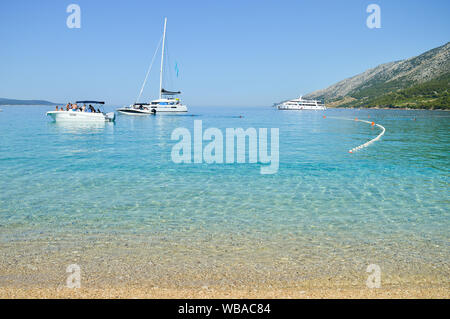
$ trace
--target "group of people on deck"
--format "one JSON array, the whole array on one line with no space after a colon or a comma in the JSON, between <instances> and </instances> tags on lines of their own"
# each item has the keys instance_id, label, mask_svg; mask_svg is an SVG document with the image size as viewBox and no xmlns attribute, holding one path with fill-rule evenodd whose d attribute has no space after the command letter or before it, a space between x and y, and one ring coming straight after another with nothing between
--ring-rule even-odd
<instances>
[{"instance_id":1,"label":"group of people on deck","mask_svg":"<svg viewBox=\"0 0 450 319\"><path fill-rule=\"evenodd\" d=\"M75 104L67 103L65 110L62 106L60 109L58 105L56 107L56 111L74 111L85 112L98 113L102 113L99 108L97 110L91 105L90 104L87 108L86 105L84 105L79 107L75 102Z\"/></svg>"}]
</instances>

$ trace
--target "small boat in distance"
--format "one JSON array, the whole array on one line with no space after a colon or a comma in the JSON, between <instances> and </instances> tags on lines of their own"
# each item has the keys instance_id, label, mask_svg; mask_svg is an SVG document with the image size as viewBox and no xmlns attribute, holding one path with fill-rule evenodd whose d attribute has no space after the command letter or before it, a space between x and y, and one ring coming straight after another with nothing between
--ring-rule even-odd
<instances>
[{"instance_id":1,"label":"small boat in distance","mask_svg":"<svg viewBox=\"0 0 450 319\"><path fill-rule=\"evenodd\" d=\"M283 102L277 105L278 110L326 110L326 106L325 105L322 101L318 100L309 100L303 99L301 95L298 99L295 99Z\"/></svg>"},{"instance_id":2,"label":"small boat in distance","mask_svg":"<svg viewBox=\"0 0 450 319\"><path fill-rule=\"evenodd\" d=\"M99 106L106 103L102 101L76 101L76 108L70 108L67 105L65 110L62 106L60 110L50 111L45 114L51 117L54 121L87 122L113 122L115 119L115 112L105 113L100 110ZM92 104L96 105L97 107L92 106Z\"/></svg>"},{"instance_id":3,"label":"small boat in distance","mask_svg":"<svg viewBox=\"0 0 450 319\"><path fill-rule=\"evenodd\" d=\"M166 90L162 87L163 83L163 73L165 45L167 18L164 19L164 28L162 40L161 66L160 69L160 82L159 99L154 100L149 103L141 103L137 102L127 107L116 109L120 113L130 115L146 115L160 113L178 113L187 112L187 106L181 103L180 99L175 97L182 93L179 91L170 91ZM153 59L148 70L137 101L139 101L141 96L153 63ZM159 45L157 46L154 57L159 49Z\"/></svg>"}]
</instances>

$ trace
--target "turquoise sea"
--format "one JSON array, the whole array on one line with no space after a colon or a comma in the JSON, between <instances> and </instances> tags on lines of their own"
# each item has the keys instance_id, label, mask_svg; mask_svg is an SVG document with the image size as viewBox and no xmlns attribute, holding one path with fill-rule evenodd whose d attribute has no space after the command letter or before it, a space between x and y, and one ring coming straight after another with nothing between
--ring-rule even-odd
<instances>
[{"instance_id":1,"label":"turquoise sea","mask_svg":"<svg viewBox=\"0 0 450 319\"><path fill-rule=\"evenodd\" d=\"M240 286L288 286L311 280L365 286L366 268L370 263L381 266L384 283L395 286L449 284L450 264L450 195L449 191L450 161L450 112L435 111L330 109L323 112L278 111L270 107L190 107L187 115L137 117L118 115L116 124L82 125L52 123L44 114L53 107L35 106L3 106L0 120L0 286L64 285L67 265L80 264L87 286L140 284L163 287ZM225 128L279 128L279 171L272 175L260 175L260 164L174 164L171 159L171 149L176 142L169 139L174 128L184 127L193 132L193 120L202 120L203 128L216 127L225 132ZM386 134L378 141L352 155L348 150L377 136L380 130L364 123L337 119L354 117L379 123L386 128Z\"/></svg>"}]
</instances>

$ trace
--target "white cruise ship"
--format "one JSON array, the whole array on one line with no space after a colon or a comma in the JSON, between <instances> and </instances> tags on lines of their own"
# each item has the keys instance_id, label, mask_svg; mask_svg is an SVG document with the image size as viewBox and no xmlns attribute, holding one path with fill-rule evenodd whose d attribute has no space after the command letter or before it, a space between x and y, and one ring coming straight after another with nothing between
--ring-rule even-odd
<instances>
[{"instance_id":1,"label":"white cruise ship","mask_svg":"<svg viewBox=\"0 0 450 319\"><path fill-rule=\"evenodd\" d=\"M326 107L322 101L316 100L309 100L303 99L301 95L298 99L295 99L283 102L277 105L278 110L326 110Z\"/></svg>"}]
</instances>

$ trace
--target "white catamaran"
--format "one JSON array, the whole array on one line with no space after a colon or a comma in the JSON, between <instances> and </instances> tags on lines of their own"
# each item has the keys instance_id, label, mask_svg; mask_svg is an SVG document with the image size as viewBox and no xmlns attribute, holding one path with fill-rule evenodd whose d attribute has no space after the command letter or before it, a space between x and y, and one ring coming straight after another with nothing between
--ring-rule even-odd
<instances>
[{"instance_id":1,"label":"white catamaran","mask_svg":"<svg viewBox=\"0 0 450 319\"><path fill-rule=\"evenodd\" d=\"M167 18L164 19L164 28L162 40L161 67L160 65L160 76L159 99L154 100L149 103L139 103L139 98L140 99L155 57L159 48L159 44L156 50L146 76L139 95L135 103L127 107L116 109L119 113L131 115L144 115L160 113L176 113L187 112L187 106L182 103L176 96L182 93L179 91L170 91L166 90L162 87L163 83L163 77L165 42L166 34Z\"/></svg>"}]
</instances>

